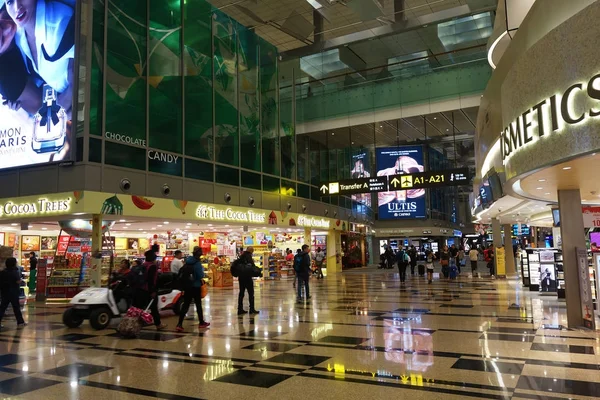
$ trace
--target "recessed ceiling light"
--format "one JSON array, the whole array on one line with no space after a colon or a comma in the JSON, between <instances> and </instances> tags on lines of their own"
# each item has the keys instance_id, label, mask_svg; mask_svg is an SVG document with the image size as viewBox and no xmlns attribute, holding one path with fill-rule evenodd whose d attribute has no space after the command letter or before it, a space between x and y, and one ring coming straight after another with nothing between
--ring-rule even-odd
<instances>
[{"instance_id":1,"label":"recessed ceiling light","mask_svg":"<svg viewBox=\"0 0 600 400\"><path fill-rule=\"evenodd\" d=\"M332 132L332 136L336 135L335 134L335 132Z\"/></svg>"},{"instance_id":2,"label":"recessed ceiling light","mask_svg":"<svg viewBox=\"0 0 600 400\"><path fill-rule=\"evenodd\" d=\"M542 182L546 182L546 179L540 179L537 181Z\"/></svg>"},{"instance_id":3,"label":"recessed ceiling light","mask_svg":"<svg viewBox=\"0 0 600 400\"><path fill-rule=\"evenodd\" d=\"M351 144L354 145L354 142L352 140Z\"/></svg>"},{"instance_id":4,"label":"recessed ceiling light","mask_svg":"<svg viewBox=\"0 0 600 400\"><path fill-rule=\"evenodd\" d=\"M596 156L597 153L592 153L592 156Z\"/></svg>"},{"instance_id":5,"label":"recessed ceiling light","mask_svg":"<svg viewBox=\"0 0 600 400\"><path fill-rule=\"evenodd\" d=\"M131 226L131 223L127 223L126 226Z\"/></svg>"},{"instance_id":6,"label":"recessed ceiling light","mask_svg":"<svg viewBox=\"0 0 600 400\"><path fill-rule=\"evenodd\" d=\"M380 128L383 128L383 125L380 125Z\"/></svg>"},{"instance_id":7,"label":"recessed ceiling light","mask_svg":"<svg viewBox=\"0 0 600 400\"><path fill-rule=\"evenodd\" d=\"M118 221L122 223L126 222L126 220L125 219L121 219L121 220Z\"/></svg>"},{"instance_id":8,"label":"recessed ceiling light","mask_svg":"<svg viewBox=\"0 0 600 400\"><path fill-rule=\"evenodd\" d=\"M550 195L552 193L546 192L545 195Z\"/></svg>"},{"instance_id":9,"label":"recessed ceiling light","mask_svg":"<svg viewBox=\"0 0 600 400\"><path fill-rule=\"evenodd\" d=\"M435 120L438 118L436 117L432 118Z\"/></svg>"},{"instance_id":10,"label":"recessed ceiling light","mask_svg":"<svg viewBox=\"0 0 600 400\"><path fill-rule=\"evenodd\" d=\"M145 232L144 230L143 234L147 234L146 230Z\"/></svg>"},{"instance_id":11,"label":"recessed ceiling light","mask_svg":"<svg viewBox=\"0 0 600 400\"><path fill-rule=\"evenodd\" d=\"M538 187L535 189L539 190L543 190L543 187Z\"/></svg>"},{"instance_id":12,"label":"recessed ceiling light","mask_svg":"<svg viewBox=\"0 0 600 400\"><path fill-rule=\"evenodd\" d=\"M449 131L448 127L446 130L447 131Z\"/></svg>"},{"instance_id":13,"label":"recessed ceiling light","mask_svg":"<svg viewBox=\"0 0 600 400\"><path fill-rule=\"evenodd\" d=\"M20 224L16 223L11 223L11 226L17 226Z\"/></svg>"},{"instance_id":14,"label":"recessed ceiling light","mask_svg":"<svg viewBox=\"0 0 600 400\"><path fill-rule=\"evenodd\" d=\"M42 230L47 230L47 228L45 227L43 227Z\"/></svg>"},{"instance_id":15,"label":"recessed ceiling light","mask_svg":"<svg viewBox=\"0 0 600 400\"><path fill-rule=\"evenodd\" d=\"M212 227L213 225L214 224L209 224L206 226Z\"/></svg>"},{"instance_id":16,"label":"recessed ceiling light","mask_svg":"<svg viewBox=\"0 0 600 400\"><path fill-rule=\"evenodd\" d=\"M162 227L164 225L158 224L157 227Z\"/></svg>"},{"instance_id":17,"label":"recessed ceiling light","mask_svg":"<svg viewBox=\"0 0 600 400\"><path fill-rule=\"evenodd\" d=\"M33 225L28 225L28 228L31 228L29 229L33 228Z\"/></svg>"},{"instance_id":18,"label":"recessed ceiling light","mask_svg":"<svg viewBox=\"0 0 600 400\"><path fill-rule=\"evenodd\" d=\"M187 223L188 224L185 224L189 226L193 224L191 223Z\"/></svg>"},{"instance_id":19,"label":"recessed ceiling light","mask_svg":"<svg viewBox=\"0 0 600 400\"><path fill-rule=\"evenodd\" d=\"M561 168L564 170L570 170L573 168L569 166Z\"/></svg>"},{"instance_id":20,"label":"recessed ceiling light","mask_svg":"<svg viewBox=\"0 0 600 400\"><path fill-rule=\"evenodd\" d=\"M165 225L170 223L168 221L164 221L163 224L165 224Z\"/></svg>"},{"instance_id":21,"label":"recessed ceiling light","mask_svg":"<svg viewBox=\"0 0 600 400\"><path fill-rule=\"evenodd\" d=\"M153 227L152 230L156 230L158 228Z\"/></svg>"},{"instance_id":22,"label":"recessed ceiling light","mask_svg":"<svg viewBox=\"0 0 600 400\"><path fill-rule=\"evenodd\" d=\"M140 228L137 230L141 231L144 229Z\"/></svg>"}]
</instances>

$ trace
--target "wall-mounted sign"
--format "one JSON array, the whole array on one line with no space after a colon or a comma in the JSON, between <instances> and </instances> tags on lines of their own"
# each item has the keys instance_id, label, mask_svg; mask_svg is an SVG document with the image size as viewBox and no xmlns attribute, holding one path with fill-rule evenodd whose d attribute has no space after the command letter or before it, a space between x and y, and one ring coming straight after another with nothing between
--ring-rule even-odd
<instances>
[{"instance_id":1,"label":"wall-mounted sign","mask_svg":"<svg viewBox=\"0 0 600 400\"><path fill-rule=\"evenodd\" d=\"M266 223L267 219L266 213L262 213L251 210L236 210L230 207L226 207L224 208L206 205L199 205L196 211L196 218L203 220L228 221L258 223Z\"/></svg>"},{"instance_id":2,"label":"wall-mounted sign","mask_svg":"<svg viewBox=\"0 0 600 400\"><path fill-rule=\"evenodd\" d=\"M571 104L575 96L585 95L594 100L600 100L600 90L595 86L600 80L600 74L596 74L586 83L576 83L567 88L561 95L554 95L541 101L520 115L502 131L500 136L501 142L501 152L504 165L511 156L522 148L541 139L545 135L549 135L561 130L564 126L582 123L589 119L599 117L600 111L592 108L586 111L576 113Z\"/></svg>"},{"instance_id":3,"label":"wall-mounted sign","mask_svg":"<svg viewBox=\"0 0 600 400\"><path fill-rule=\"evenodd\" d=\"M457 169L438 171L432 171L389 176L389 191L400 190L408 190L424 188L467 185L469 184L469 173L467 168L462 169Z\"/></svg>"},{"instance_id":4,"label":"wall-mounted sign","mask_svg":"<svg viewBox=\"0 0 600 400\"><path fill-rule=\"evenodd\" d=\"M72 198L68 198L59 200L49 200L46 198L40 198L35 201L21 203L9 201L0 205L0 217L34 216L42 214L54 214L69 211L71 204Z\"/></svg>"},{"instance_id":5,"label":"wall-mounted sign","mask_svg":"<svg viewBox=\"0 0 600 400\"><path fill-rule=\"evenodd\" d=\"M171 175L176 176L182 176L183 168L183 162L181 157L170 153L153 150L148 150L149 167L149 171L159 173Z\"/></svg>"},{"instance_id":6,"label":"wall-mounted sign","mask_svg":"<svg viewBox=\"0 0 600 400\"><path fill-rule=\"evenodd\" d=\"M303 215L299 215L297 221L298 226L310 227L321 228L329 229L330 225L330 221L324 218L312 217Z\"/></svg>"},{"instance_id":7,"label":"wall-mounted sign","mask_svg":"<svg viewBox=\"0 0 600 400\"><path fill-rule=\"evenodd\" d=\"M26 13L22 8L16 25L8 15L2 17L8 24L4 20L2 26L3 44L0 77L0 92L3 100L0 104L0 170L7 168L71 161L75 142L75 131L71 132L72 111L76 108L78 91L74 79L75 53L76 29L69 29L77 18L75 6L75 0L60 2L31 2L32 8ZM30 26L45 36L38 38L36 52L31 51L27 36L21 33L25 26ZM10 11L7 1L0 1Z\"/></svg>"},{"instance_id":8,"label":"wall-mounted sign","mask_svg":"<svg viewBox=\"0 0 600 400\"><path fill-rule=\"evenodd\" d=\"M119 142L141 146L146 146L146 141L145 139L141 139L133 138L133 137L122 134L107 131L106 133L105 131L105 137Z\"/></svg>"},{"instance_id":9,"label":"wall-mounted sign","mask_svg":"<svg viewBox=\"0 0 600 400\"><path fill-rule=\"evenodd\" d=\"M323 195L347 195L360 193L364 193L386 191L388 190L387 185L387 177L383 176L381 177L363 178L348 180L343 180L322 185L320 190Z\"/></svg>"}]
</instances>

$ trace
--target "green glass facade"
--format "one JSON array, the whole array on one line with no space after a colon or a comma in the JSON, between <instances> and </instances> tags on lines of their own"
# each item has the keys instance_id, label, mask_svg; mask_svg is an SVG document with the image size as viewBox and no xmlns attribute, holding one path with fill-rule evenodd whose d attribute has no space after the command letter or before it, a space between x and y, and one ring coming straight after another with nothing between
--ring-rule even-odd
<instances>
[{"instance_id":1,"label":"green glass facade","mask_svg":"<svg viewBox=\"0 0 600 400\"><path fill-rule=\"evenodd\" d=\"M195 180L229 185L271 193L310 199L357 210L350 197L322 197L318 187L327 180L350 178L352 154L363 148L380 146L374 133L362 141L347 128L347 135L338 131L335 143L326 131L296 135L296 127L311 121L326 120L356 113L475 93L484 87L489 71L482 65L472 64L445 71L409 77L398 76L343 88L324 79L322 91L310 91L297 59L281 62L278 49L204 0L133 0L121 3L98 0L83 0L86 39L80 44L86 69L86 94L89 98L82 123L86 150L81 156L86 161ZM359 212L374 217L371 209L362 207Z\"/></svg>"}]
</instances>

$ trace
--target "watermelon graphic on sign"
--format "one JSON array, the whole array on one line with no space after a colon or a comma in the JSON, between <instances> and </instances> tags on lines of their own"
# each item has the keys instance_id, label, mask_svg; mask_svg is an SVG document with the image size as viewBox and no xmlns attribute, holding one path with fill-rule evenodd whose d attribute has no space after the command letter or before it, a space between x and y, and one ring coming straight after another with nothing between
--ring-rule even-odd
<instances>
[{"instance_id":1,"label":"watermelon graphic on sign","mask_svg":"<svg viewBox=\"0 0 600 400\"><path fill-rule=\"evenodd\" d=\"M269 220L268 223L273 225L277 225L277 216L275 212L273 211L272 211L269 216Z\"/></svg>"}]
</instances>

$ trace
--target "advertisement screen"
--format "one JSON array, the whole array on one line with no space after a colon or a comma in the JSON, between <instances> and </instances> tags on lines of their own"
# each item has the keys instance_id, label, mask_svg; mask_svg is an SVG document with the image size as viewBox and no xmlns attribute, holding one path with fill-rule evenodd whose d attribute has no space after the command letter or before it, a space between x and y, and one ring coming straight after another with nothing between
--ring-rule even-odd
<instances>
[{"instance_id":1,"label":"advertisement screen","mask_svg":"<svg viewBox=\"0 0 600 400\"><path fill-rule=\"evenodd\" d=\"M403 190L378 193L378 211L379 219L399 219L426 218L426 204L425 189L415 189L413 190ZM422 146L402 146L390 148L376 148L377 176L387 176L420 172L424 172L424 159Z\"/></svg>"},{"instance_id":2,"label":"advertisement screen","mask_svg":"<svg viewBox=\"0 0 600 400\"><path fill-rule=\"evenodd\" d=\"M74 75L75 51L76 0L27 0L22 1L0 0L0 169L71 160L72 149L71 126L74 93L76 92ZM27 40L33 36L36 40Z\"/></svg>"},{"instance_id":3,"label":"advertisement screen","mask_svg":"<svg viewBox=\"0 0 600 400\"><path fill-rule=\"evenodd\" d=\"M371 176L371 165L370 160L369 153L367 149L361 149L352 155L351 176L352 179L363 178L367 178Z\"/></svg>"}]
</instances>

